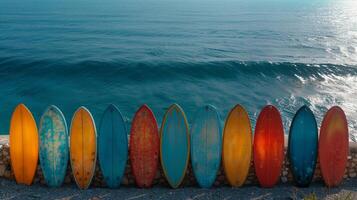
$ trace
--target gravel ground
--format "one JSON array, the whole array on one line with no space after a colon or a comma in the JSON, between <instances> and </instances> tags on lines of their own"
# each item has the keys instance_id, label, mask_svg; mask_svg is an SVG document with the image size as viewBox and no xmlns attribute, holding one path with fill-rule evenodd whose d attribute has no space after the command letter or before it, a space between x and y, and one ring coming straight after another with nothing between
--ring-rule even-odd
<instances>
[{"instance_id":1,"label":"gravel ground","mask_svg":"<svg viewBox=\"0 0 357 200\"><path fill-rule=\"evenodd\" d=\"M26 186L18 185L13 181L2 179L0 179L0 199L86 199L125 199L129 200L144 199L196 199L196 200L203 199L300 199L309 194L315 193L318 199L345 199L349 196L353 199L357 199L357 179L345 181L340 187L331 189L324 187L323 183L315 183L307 188L298 188L288 184L281 184L271 189L265 189L255 186L248 186L238 189L236 188L224 187L208 189L202 189L194 187L175 189L176 190L163 187L156 187L149 189L138 189L134 187L121 187L123 188L113 190L105 188L91 188L87 190L81 190L77 189L76 185L66 185L60 188L49 188L45 186L39 185Z\"/></svg>"}]
</instances>

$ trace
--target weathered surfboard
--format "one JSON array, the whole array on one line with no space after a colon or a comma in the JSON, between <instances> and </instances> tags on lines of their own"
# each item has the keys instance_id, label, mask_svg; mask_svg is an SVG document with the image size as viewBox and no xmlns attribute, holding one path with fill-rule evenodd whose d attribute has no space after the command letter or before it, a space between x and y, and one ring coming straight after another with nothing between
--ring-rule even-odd
<instances>
[{"instance_id":1,"label":"weathered surfboard","mask_svg":"<svg viewBox=\"0 0 357 200\"><path fill-rule=\"evenodd\" d=\"M77 185L80 189L87 189L91 182L94 174L96 163L97 152L96 150L97 146L96 141L96 129L94 121L89 111L84 107L80 107L75 113L72 119L71 127L70 132L70 158L73 176Z\"/></svg>"},{"instance_id":2,"label":"weathered surfboard","mask_svg":"<svg viewBox=\"0 0 357 200\"><path fill-rule=\"evenodd\" d=\"M204 188L208 188L212 186L216 178L217 173L219 169L221 160L222 138L221 128L219 115L214 107L210 105L207 105L198 110L195 116L194 121L192 125L191 132L191 162L194 174L197 181L200 186Z\"/></svg>"},{"instance_id":3,"label":"weathered surfboard","mask_svg":"<svg viewBox=\"0 0 357 200\"><path fill-rule=\"evenodd\" d=\"M311 183L314 173L316 167L317 157L318 134L317 129L317 125L314 114L312 112L307 106L303 106L298 110L293 119L291 124L288 143L288 157L290 162L290 166L295 182L297 186L306 187Z\"/></svg>"},{"instance_id":4,"label":"weathered surfboard","mask_svg":"<svg viewBox=\"0 0 357 200\"><path fill-rule=\"evenodd\" d=\"M230 185L235 187L239 187L243 185L248 175L249 170L251 162L252 152L252 131L250 121L248 114L242 106L236 105L229 113L225 123L223 138L223 142L222 157L225 174Z\"/></svg>"},{"instance_id":5,"label":"weathered surfboard","mask_svg":"<svg viewBox=\"0 0 357 200\"><path fill-rule=\"evenodd\" d=\"M343 179L344 174L346 167L349 148L349 138L347 120L345 115L342 109L338 106L334 106L328 110L322 122L320 130L319 147L319 158L321 171L325 184L329 187L333 187L339 185Z\"/></svg>"},{"instance_id":6,"label":"weathered surfboard","mask_svg":"<svg viewBox=\"0 0 357 200\"><path fill-rule=\"evenodd\" d=\"M109 105L102 116L99 130L98 143L98 153L99 161L102 173L105 181L109 188L115 188L119 187L123 176L127 161L128 157L128 147L127 134L126 130L125 123L121 114L117 107L113 105Z\"/></svg>"},{"instance_id":7,"label":"weathered surfboard","mask_svg":"<svg viewBox=\"0 0 357 200\"><path fill-rule=\"evenodd\" d=\"M179 105L173 103L168 109L163 119L162 125L160 131L160 142L161 162L162 166L165 176L169 183L171 187L176 188L180 185L185 175L189 159L189 154L190 146L188 125L187 120L185 114Z\"/></svg>"},{"instance_id":8,"label":"weathered surfboard","mask_svg":"<svg viewBox=\"0 0 357 200\"><path fill-rule=\"evenodd\" d=\"M130 144L129 148L130 152L130 159L132 171L134 178L138 187L151 187L158 169L159 147L159 139L158 128L155 116L151 110L147 105L142 105L136 113L133 119L130 134Z\"/></svg>"},{"instance_id":9,"label":"weathered surfboard","mask_svg":"<svg viewBox=\"0 0 357 200\"><path fill-rule=\"evenodd\" d=\"M278 181L281 173L281 169L284 157L284 132L281 117L279 112L273 105L269 105L264 107L259 116L257 120L255 129L253 150L254 164L255 172L259 182L262 187L273 187Z\"/></svg>"},{"instance_id":10,"label":"weathered surfboard","mask_svg":"<svg viewBox=\"0 0 357 200\"><path fill-rule=\"evenodd\" d=\"M38 130L34 119L31 113L24 104L19 104L15 109L12 115L10 126L10 131L9 141L11 148L10 147L11 166L15 176L16 182L20 184L31 185L37 168L39 148L38 137Z\"/></svg>"},{"instance_id":11,"label":"weathered surfboard","mask_svg":"<svg viewBox=\"0 0 357 200\"><path fill-rule=\"evenodd\" d=\"M69 155L69 150L68 134L67 125L64 117L61 111L55 106L51 105L46 110L43 114L40 121L39 131L40 141L40 163L43 174L46 182L48 186L53 187L57 187L61 186L65 178Z\"/></svg>"}]
</instances>

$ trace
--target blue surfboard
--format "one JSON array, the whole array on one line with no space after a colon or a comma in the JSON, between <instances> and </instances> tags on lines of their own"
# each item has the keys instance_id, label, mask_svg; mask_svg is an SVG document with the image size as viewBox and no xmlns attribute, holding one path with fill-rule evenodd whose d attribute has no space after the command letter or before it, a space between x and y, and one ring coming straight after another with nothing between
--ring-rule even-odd
<instances>
[{"instance_id":1,"label":"blue surfboard","mask_svg":"<svg viewBox=\"0 0 357 200\"><path fill-rule=\"evenodd\" d=\"M297 186L306 187L311 183L316 165L317 160L318 136L317 124L313 113L307 106L303 106L298 110L293 119L290 129L288 144L288 157L290 161L291 169L293 176Z\"/></svg>"},{"instance_id":2,"label":"blue surfboard","mask_svg":"<svg viewBox=\"0 0 357 200\"><path fill-rule=\"evenodd\" d=\"M171 187L176 188L180 185L186 173L189 157L190 144L189 139L189 133L187 120L185 114L179 105L173 103L168 109L163 119L162 125L160 131L160 142L161 162L164 173L167 180Z\"/></svg>"},{"instance_id":3,"label":"blue surfboard","mask_svg":"<svg viewBox=\"0 0 357 200\"><path fill-rule=\"evenodd\" d=\"M121 114L117 107L113 105L109 105L105 111L101 119L100 128L99 126L98 148L99 164L105 180L106 184L111 188L115 188L119 187L124 173L128 157L128 147L127 134L126 130L125 123Z\"/></svg>"},{"instance_id":4,"label":"blue surfboard","mask_svg":"<svg viewBox=\"0 0 357 200\"><path fill-rule=\"evenodd\" d=\"M221 163L222 136L220 120L219 116L216 109L212 105L208 105L199 109L196 114L192 125L191 132L191 162L194 174L197 181L200 186L204 188L210 188L214 182Z\"/></svg>"},{"instance_id":5,"label":"blue surfboard","mask_svg":"<svg viewBox=\"0 0 357 200\"><path fill-rule=\"evenodd\" d=\"M41 168L43 172L44 178L48 186L53 187L57 187L61 186L64 180L66 172L69 157L69 153L68 134L67 125L64 117L61 111L57 107L52 105L53 106L49 106L43 114L41 118L39 128L40 126L39 132L40 148L39 152L40 156L40 162Z\"/></svg>"}]
</instances>

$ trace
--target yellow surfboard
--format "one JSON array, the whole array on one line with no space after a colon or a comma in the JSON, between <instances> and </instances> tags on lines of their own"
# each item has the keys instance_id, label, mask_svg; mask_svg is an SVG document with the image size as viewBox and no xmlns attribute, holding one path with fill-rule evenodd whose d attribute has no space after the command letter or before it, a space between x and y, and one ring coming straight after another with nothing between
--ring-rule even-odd
<instances>
[{"instance_id":1,"label":"yellow surfboard","mask_svg":"<svg viewBox=\"0 0 357 200\"><path fill-rule=\"evenodd\" d=\"M224 170L227 178L230 185L234 187L239 187L243 185L247 177L249 170L251 161L252 149L252 133L251 126L248 114L242 106L236 105L230 112L226 120L224 129L223 142L223 150L222 155Z\"/></svg>"},{"instance_id":2,"label":"yellow surfboard","mask_svg":"<svg viewBox=\"0 0 357 200\"><path fill-rule=\"evenodd\" d=\"M31 113L24 104L19 104L15 109L12 115L10 126L10 137L9 135L10 150L11 164L15 177L17 183L22 184L31 185L37 168L38 158L39 145L38 140L38 130L34 119Z\"/></svg>"},{"instance_id":3,"label":"yellow surfboard","mask_svg":"<svg viewBox=\"0 0 357 200\"><path fill-rule=\"evenodd\" d=\"M72 171L75 181L80 189L87 189L89 186L93 177L95 171L96 157L97 152L96 149L96 129L94 121L89 111L84 107L80 107L75 113L72 119L71 127L70 132L70 159L71 163Z\"/></svg>"}]
</instances>

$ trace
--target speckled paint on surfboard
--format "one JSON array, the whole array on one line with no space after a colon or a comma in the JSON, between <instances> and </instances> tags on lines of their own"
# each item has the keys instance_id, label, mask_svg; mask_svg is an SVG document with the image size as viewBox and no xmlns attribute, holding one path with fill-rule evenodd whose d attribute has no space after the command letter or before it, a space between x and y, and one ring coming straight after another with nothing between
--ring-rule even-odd
<instances>
[{"instance_id":1,"label":"speckled paint on surfboard","mask_svg":"<svg viewBox=\"0 0 357 200\"><path fill-rule=\"evenodd\" d=\"M220 119L216 109L212 105L208 105L201 108L197 111L192 125L191 132L191 162L194 174L197 181L200 187L207 188L211 187L214 182L216 178L217 173L219 169L221 160L222 138L222 134L221 130Z\"/></svg>"},{"instance_id":2,"label":"speckled paint on surfboard","mask_svg":"<svg viewBox=\"0 0 357 200\"><path fill-rule=\"evenodd\" d=\"M48 186L55 187L61 186L64 180L68 163L69 155L69 151L68 134L67 125L64 117L61 111L57 107L52 105L48 107L41 117L39 128L40 148L40 163L43 174L46 182Z\"/></svg>"},{"instance_id":3,"label":"speckled paint on surfboard","mask_svg":"<svg viewBox=\"0 0 357 200\"><path fill-rule=\"evenodd\" d=\"M316 167L317 157L318 134L317 125L314 114L312 112L307 106L303 106L298 110L293 119L291 125L289 134L288 147L288 156L290 163L290 168L292 172L296 185L303 187L307 186L311 183L314 173Z\"/></svg>"},{"instance_id":4,"label":"speckled paint on surfboard","mask_svg":"<svg viewBox=\"0 0 357 200\"><path fill-rule=\"evenodd\" d=\"M161 163L165 176L169 183L171 187L176 188L180 185L186 173L188 163L189 159L190 143L189 132L186 116L181 107L176 104L172 104L168 109L165 114L160 131L160 143Z\"/></svg>"},{"instance_id":5,"label":"speckled paint on surfboard","mask_svg":"<svg viewBox=\"0 0 357 200\"><path fill-rule=\"evenodd\" d=\"M255 172L259 182L262 187L273 187L279 180L280 175L283 161L284 157L284 133L281 116L279 112L275 107L271 105L267 105L261 111L257 120L256 125L254 137L253 150L253 155Z\"/></svg>"},{"instance_id":6,"label":"speckled paint on surfboard","mask_svg":"<svg viewBox=\"0 0 357 200\"><path fill-rule=\"evenodd\" d=\"M225 174L230 185L235 187L239 187L243 185L248 175L251 163L252 151L252 131L250 121L248 114L245 110L241 105L236 105L230 112L226 120L223 135L222 154L222 158Z\"/></svg>"},{"instance_id":7,"label":"speckled paint on surfboard","mask_svg":"<svg viewBox=\"0 0 357 200\"><path fill-rule=\"evenodd\" d=\"M128 148L127 133L124 120L118 108L114 105L109 105L105 111L102 117L99 129L98 144L98 156L101 170L103 174L104 179L109 188L115 188L119 187L124 173L128 157Z\"/></svg>"},{"instance_id":8,"label":"speckled paint on surfboard","mask_svg":"<svg viewBox=\"0 0 357 200\"><path fill-rule=\"evenodd\" d=\"M31 113L28 109L24 104L19 104L15 109L12 115L10 126L10 131L9 141L11 148L10 147L11 166L14 173L16 182L20 184L31 185L37 168L38 161L39 147L38 130L34 119Z\"/></svg>"},{"instance_id":9,"label":"speckled paint on surfboard","mask_svg":"<svg viewBox=\"0 0 357 200\"><path fill-rule=\"evenodd\" d=\"M346 117L343 110L339 106L334 106L327 111L321 125L320 131L319 144L319 148L318 150L321 173L325 183L329 187L333 187L339 185L343 179L344 174L346 167L349 148L349 141L348 126Z\"/></svg>"},{"instance_id":10,"label":"speckled paint on surfboard","mask_svg":"<svg viewBox=\"0 0 357 200\"><path fill-rule=\"evenodd\" d=\"M86 189L89 187L93 177L96 165L97 150L96 137L96 129L94 121L92 116L90 112L84 107L80 107L75 113L72 119L71 127L70 132L70 160L72 171L75 181L80 189Z\"/></svg>"},{"instance_id":11,"label":"speckled paint on surfboard","mask_svg":"<svg viewBox=\"0 0 357 200\"><path fill-rule=\"evenodd\" d=\"M130 133L130 137L129 154L133 176L138 187L151 187L156 174L158 169L159 147L159 137L158 128L155 116L151 110L147 105L142 105L138 110L135 115L133 119Z\"/></svg>"}]
</instances>

